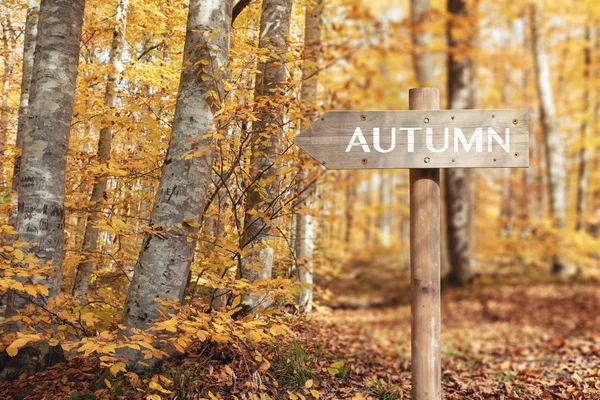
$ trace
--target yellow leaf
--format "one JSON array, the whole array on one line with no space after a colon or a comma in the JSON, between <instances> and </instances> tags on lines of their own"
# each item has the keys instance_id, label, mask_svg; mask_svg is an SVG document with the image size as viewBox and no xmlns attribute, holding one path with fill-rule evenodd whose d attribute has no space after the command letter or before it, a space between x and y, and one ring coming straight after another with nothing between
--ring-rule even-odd
<instances>
[{"instance_id":1,"label":"yellow leaf","mask_svg":"<svg viewBox=\"0 0 600 400\"><path fill-rule=\"evenodd\" d=\"M36 295L37 297L37 292L35 287L34 286L29 284L24 286L24 291L28 294L35 297Z\"/></svg>"},{"instance_id":2,"label":"yellow leaf","mask_svg":"<svg viewBox=\"0 0 600 400\"><path fill-rule=\"evenodd\" d=\"M284 334L284 332L280 325L273 325L270 329L270 333L274 336L276 336Z\"/></svg>"},{"instance_id":3,"label":"yellow leaf","mask_svg":"<svg viewBox=\"0 0 600 400\"><path fill-rule=\"evenodd\" d=\"M18 353L19 349L26 345L28 343L33 339L31 336L26 336L28 337L23 337L19 338L11 343L6 349L7 354L12 357L16 356Z\"/></svg>"},{"instance_id":4,"label":"yellow leaf","mask_svg":"<svg viewBox=\"0 0 600 400\"><path fill-rule=\"evenodd\" d=\"M264 361L259 368L262 371L267 371L270 367L270 362L268 360L264 360Z\"/></svg>"},{"instance_id":5,"label":"yellow leaf","mask_svg":"<svg viewBox=\"0 0 600 400\"><path fill-rule=\"evenodd\" d=\"M41 284L37 284L36 286L37 292L45 296L49 296L49 292L47 287Z\"/></svg>"},{"instance_id":6,"label":"yellow leaf","mask_svg":"<svg viewBox=\"0 0 600 400\"><path fill-rule=\"evenodd\" d=\"M320 398L320 394L317 390L311 389L310 392L314 398L318 399Z\"/></svg>"},{"instance_id":7,"label":"yellow leaf","mask_svg":"<svg viewBox=\"0 0 600 400\"><path fill-rule=\"evenodd\" d=\"M241 296L238 295L233 301L231 307L234 308L235 308L240 304L241 300Z\"/></svg>"},{"instance_id":8,"label":"yellow leaf","mask_svg":"<svg viewBox=\"0 0 600 400\"><path fill-rule=\"evenodd\" d=\"M112 386L110 382L106 379L104 379L104 382L108 388L111 388Z\"/></svg>"},{"instance_id":9,"label":"yellow leaf","mask_svg":"<svg viewBox=\"0 0 600 400\"><path fill-rule=\"evenodd\" d=\"M24 255L23 251L19 249L15 249L13 253L15 257L18 261L22 261L24 259Z\"/></svg>"},{"instance_id":10,"label":"yellow leaf","mask_svg":"<svg viewBox=\"0 0 600 400\"><path fill-rule=\"evenodd\" d=\"M146 400L161 400L160 396L159 396L155 394L151 394L146 397Z\"/></svg>"},{"instance_id":11,"label":"yellow leaf","mask_svg":"<svg viewBox=\"0 0 600 400\"><path fill-rule=\"evenodd\" d=\"M149 388L155 390L159 391L166 394L171 393L171 391L164 389L158 382L154 382L152 380L149 384Z\"/></svg>"},{"instance_id":12,"label":"yellow leaf","mask_svg":"<svg viewBox=\"0 0 600 400\"><path fill-rule=\"evenodd\" d=\"M305 388L310 389L313 385L313 381L310 379L305 382Z\"/></svg>"}]
</instances>

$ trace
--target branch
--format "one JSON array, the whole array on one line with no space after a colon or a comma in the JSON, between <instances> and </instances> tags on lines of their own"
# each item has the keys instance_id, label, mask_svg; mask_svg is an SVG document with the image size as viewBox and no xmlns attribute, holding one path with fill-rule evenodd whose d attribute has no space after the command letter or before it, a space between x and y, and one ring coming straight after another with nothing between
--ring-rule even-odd
<instances>
[{"instance_id":1,"label":"branch","mask_svg":"<svg viewBox=\"0 0 600 400\"><path fill-rule=\"evenodd\" d=\"M232 13L232 18L231 25L233 26L234 23L236 19L239 15L252 1L253 0L239 0L235 5L233 8Z\"/></svg>"}]
</instances>

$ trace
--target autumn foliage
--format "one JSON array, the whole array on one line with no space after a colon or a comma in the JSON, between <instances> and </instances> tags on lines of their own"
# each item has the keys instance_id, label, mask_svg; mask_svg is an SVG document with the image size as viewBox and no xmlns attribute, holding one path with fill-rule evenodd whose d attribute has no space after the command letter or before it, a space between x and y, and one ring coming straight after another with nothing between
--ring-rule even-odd
<instances>
[{"instance_id":1,"label":"autumn foliage","mask_svg":"<svg viewBox=\"0 0 600 400\"><path fill-rule=\"evenodd\" d=\"M426 84L440 88L443 100L458 91L447 65L470 67L469 108L530 108L530 169L474 169L445 197L460 205L445 212L442 269L442 384L447 399L600 399L598 295L600 228L599 42L596 37L600 8L594 1L465 0L459 13L442 1L276 0L226 2L222 0L77 0L86 4L79 43L76 86L72 87L73 114L53 122L65 131L63 155L47 161L47 171L26 163L36 159L36 141L44 133L52 144L59 133L44 130L52 116L37 124L23 122L42 118L24 95L69 90L36 83L60 73L35 74L48 34L40 24L37 38L31 35L47 4L60 4L62 0L42 0L42 11L36 2L5 0L0 6L0 332L0 398L277 399L410 399L410 311L408 170L327 171L292 144L296 135L327 110L407 110L407 89ZM49 196L23 199L24 190L36 185L30 172L53 177L64 160L64 185L48 189L56 208L44 206ZM447 253L455 251L460 228L468 245L461 257L473 269L461 270ZM268 18L283 6L290 8L289 27L277 25L286 17ZM55 354L54 363L23 362L36 354ZM429 6L418 22L411 15L411 8ZM60 104L49 102L51 111L64 114ZM143 276L143 268L154 268L155 276ZM35 41L43 47L26 52Z\"/></svg>"}]
</instances>

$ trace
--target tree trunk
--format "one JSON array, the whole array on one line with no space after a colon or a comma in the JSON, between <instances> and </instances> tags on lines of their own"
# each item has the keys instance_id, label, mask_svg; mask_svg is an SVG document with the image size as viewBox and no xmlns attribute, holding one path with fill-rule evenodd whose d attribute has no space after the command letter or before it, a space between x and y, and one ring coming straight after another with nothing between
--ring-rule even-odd
<instances>
[{"instance_id":1,"label":"tree trunk","mask_svg":"<svg viewBox=\"0 0 600 400\"><path fill-rule=\"evenodd\" d=\"M448 252L450 264L450 271L449 280L456 284L464 284L470 282L476 273L472 253L473 245L472 241L473 225L473 194L472 173L470 169L458 168L445 169L445 196L446 204ZM450 17L447 28L447 38L449 47L448 64L448 109L459 109L474 108L474 88L475 80L473 64L471 59L460 52L471 46L470 39L473 33L457 32L459 26L464 26L461 20L466 19L468 15L467 6L463 0L448 0L447 6Z\"/></svg>"},{"instance_id":2,"label":"tree trunk","mask_svg":"<svg viewBox=\"0 0 600 400\"><path fill-rule=\"evenodd\" d=\"M303 80L301 88L301 100L309 108L305 113L307 123L311 123L315 115L315 103L317 99L318 69L317 62L321 46L321 28L322 0L317 0L312 8L307 7L305 14L304 61L302 70ZM301 310L311 312L312 306L313 264L315 231L315 220L313 216L305 213L296 214L295 226L296 230L295 241L295 253L297 261L298 278L301 285L301 291L297 303ZM312 183L308 181L310 169L318 168L309 158L305 158L298 182L297 192L302 194L303 200L301 204L310 210L314 209L316 192L316 184L306 187Z\"/></svg>"},{"instance_id":3,"label":"tree trunk","mask_svg":"<svg viewBox=\"0 0 600 400\"><path fill-rule=\"evenodd\" d=\"M8 135L10 108L9 109L10 86L15 67L17 51L17 41L18 37L12 23L9 12L5 17L5 19L1 21L0 26L2 33L1 37L5 55L2 60L4 65L4 73L2 81L2 97L0 105L0 193L3 197L6 187L4 172L6 145Z\"/></svg>"},{"instance_id":4,"label":"tree trunk","mask_svg":"<svg viewBox=\"0 0 600 400\"><path fill-rule=\"evenodd\" d=\"M428 30L427 24L430 18L431 9L430 0L411 0L412 41L414 46L413 53L413 65L417 82L419 87L427 87L433 85L435 82L433 55L427 52L426 47L431 44L432 39L431 34Z\"/></svg>"},{"instance_id":5,"label":"tree trunk","mask_svg":"<svg viewBox=\"0 0 600 400\"><path fill-rule=\"evenodd\" d=\"M554 103L550 77L549 62L545 49L540 5L532 2L530 6L532 48L540 108L540 118L546 146L546 168L548 177L551 215L553 219L553 226L558 229L565 227L566 217L566 202L565 181L566 175L564 155L564 148L560 134L556 127ZM552 272L563 277L569 276L572 272L567 264L561 258L561 253L557 246L557 250L554 256Z\"/></svg>"},{"instance_id":6,"label":"tree trunk","mask_svg":"<svg viewBox=\"0 0 600 400\"><path fill-rule=\"evenodd\" d=\"M98 241L99 231L96 226L102 206L102 200L106 197L107 181L107 176L97 176L93 186L90 202L92 206L92 214L88 217L83 240L82 251L86 259L78 264L72 293L74 297L81 301L85 300L88 292L88 286L94 265L94 259ZM108 67L108 77L104 103L107 109L114 110L117 96L117 84L122 68L121 60L124 48L128 0L119 0L116 9L116 20L113 32L113 36ZM110 122L106 122L100 131L97 154L99 164L107 164L110 159L112 143L112 134Z\"/></svg>"},{"instance_id":7,"label":"tree trunk","mask_svg":"<svg viewBox=\"0 0 600 400\"><path fill-rule=\"evenodd\" d=\"M279 193L280 181L278 175L280 168L277 161L282 149L282 105L279 100L279 89L285 85L286 69L282 54L287 51L287 39L289 34L292 0L264 0L261 13L259 47L269 51L270 59L259 65L255 85L255 104L265 101L270 104L257 112L257 121L253 123L252 154L251 159L253 184L248 189L245 208L244 229L240 242L242 248L250 245L249 254L245 256L242 264L241 277L250 281L270 279L273 266L274 250L267 242L275 231L270 222L259 214L272 211L272 206ZM241 303L245 313L257 313L260 306L265 307L269 305L269 293L243 295Z\"/></svg>"},{"instance_id":8,"label":"tree trunk","mask_svg":"<svg viewBox=\"0 0 600 400\"><path fill-rule=\"evenodd\" d=\"M31 77L29 105L23 138L23 147L18 187L18 206L16 226L20 240L32 244L30 248L22 248L25 254L33 253L42 263L51 261L54 273L43 282L49 292L49 298L55 297L60 290L61 278L61 265L64 254L64 209L66 161L78 67L79 52L85 0L45 0L41 5L39 21L39 33L36 45L35 58ZM30 300L11 292L7 307L7 315L13 315L25 306Z\"/></svg>"},{"instance_id":9,"label":"tree trunk","mask_svg":"<svg viewBox=\"0 0 600 400\"><path fill-rule=\"evenodd\" d=\"M160 315L158 299L181 301L184 293L196 243L190 236L198 232L198 224L206 199L214 154L211 135L204 136L212 131L212 118L221 105L216 98L208 95L212 89L222 93L221 79L228 60L232 3L228 0L190 0L182 69L170 141L150 219L150 225L155 232L145 235L125 304L122 322L128 328L145 328ZM195 152L193 158L183 157L190 152Z\"/></svg>"},{"instance_id":10,"label":"tree trunk","mask_svg":"<svg viewBox=\"0 0 600 400\"><path fill-rule=\"evenodd\" d=\"M580 128L581 146L579 153L578 183L577 188L576 211L576 230L581 232L585 230L585 222L586 198L588 183L588 164L589 152L587 148L587 144L589 133L589 120L592 116L594 111L591 107L590 96L590 75L593 43L594 39L594 27L589 25L586 29L586 45L584 49L584 67L583 78L584 86L582 102L584 115Z\"/></svg>"},{"instance_id":11,"label":"tree trunk","mask_svg":"<svg viewBox=\"0 0 600 400\"><path fill-rule=\"evenodd\" d=\"M380 174L381 179L379 189L380 194L379 198L381 209L379 216L379 221L380 245L387 248L391 245L391 214L389 210L391 202L391 189L390 185L391 176L382 171Z\"/></svg>"},{"instance_id":12,"label":"tree trunk","mask_svg":"<svg viewBox=\"0 0 600 400\"><path fill-rule=\"evenodd\" d=\"M38 29L39 11L39 1L33 0L29 0L28 5L24 36L22 68L22 73L21 90L16 141L16 157L14 161L12 187L13 192L17 192L19 179L21 155L26 126L29 105L30 89L31 82ZM16 217L16 212L10 216L14 224ZM14 205L16 210L17 201L17 197L13 196Z\"/></svg>"}]
</instances>

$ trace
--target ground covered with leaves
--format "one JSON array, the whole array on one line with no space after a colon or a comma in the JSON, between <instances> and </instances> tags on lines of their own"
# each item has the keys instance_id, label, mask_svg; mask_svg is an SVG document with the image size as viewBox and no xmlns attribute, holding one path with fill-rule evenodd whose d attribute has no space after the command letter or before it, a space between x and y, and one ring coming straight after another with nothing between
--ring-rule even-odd
<instances>
[{"instance_id":1,"label":"ground covered with leaves","mask_svg":"<svg viewBox=\"0 0 600 400\"><path fill-rule=\"evenodd\" d=\"M128 399L133 398L170 399L261 399L410 399L410 306L405 293L380 298L374 302L342 303L338 299L345 296L332 296L315 312L306 316L285 315L291 333L278 335L278 342L242 353L225 344L208 341L189 347L188 352L164 365L161 370L141 375L122 375L114 377L98 368L98 361L92 357L72 359L45 372L0 386L0 399ZM600 283L587 281L565 283L525 279L507 280L502 283L481 278L473 286L462 288L445 288L442 297L442 374L444 399L600 399ZM336 286L336 290L346 290L345 297L350 298L357 279L354 275L352 288ZM394 283L394 290L407 292L408 287ZM375 275L364 279L371 284L379 280Z\"/></svg>"}]
</instances>

